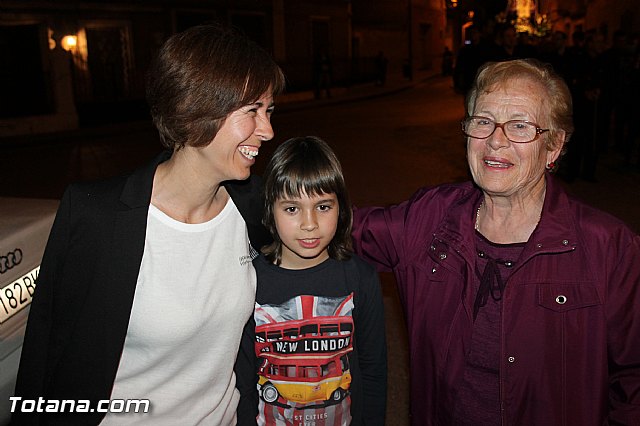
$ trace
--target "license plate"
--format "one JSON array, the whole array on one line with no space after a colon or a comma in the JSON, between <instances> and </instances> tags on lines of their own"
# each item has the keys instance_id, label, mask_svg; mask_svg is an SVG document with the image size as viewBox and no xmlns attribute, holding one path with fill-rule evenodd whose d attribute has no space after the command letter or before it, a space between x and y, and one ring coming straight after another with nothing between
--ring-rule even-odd
<instances>
[{"instance_id":1,"label":"license plate","mask_svg":"<svg viewBox=\"0 0 640 426\"><path fill-rule=\"evenodd\" d=\"M6 321L22 309L30 304L36 287L36 281L40 268L39 266L16 280L10 284L0 289L0 324Z\"/></svg>"}]
</instances>

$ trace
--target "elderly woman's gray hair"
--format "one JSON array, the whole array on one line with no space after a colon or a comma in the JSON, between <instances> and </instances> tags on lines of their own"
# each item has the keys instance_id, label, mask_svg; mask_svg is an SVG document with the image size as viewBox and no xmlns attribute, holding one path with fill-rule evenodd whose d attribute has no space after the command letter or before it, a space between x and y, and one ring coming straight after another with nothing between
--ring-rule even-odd
<instances>
[{"instance_id":1,"label":"elderly woman's gray hair","mask_svg":"<svg viewBox=\"0 0 640 426\"><path fill-rule=\"evenodd\" d=\"M466 102L467 114L472 116L478 97L485 93L498 89L507 81L517 79L528 79L536 82L546 89L546 101L543 109L547 115L548 123L536 123L551 129L546 135L546 141L549 149L555 149L559 141L558 132L565 131L564 143L568 142L574 130L572 114L572 100L570 92L564 79L553 70L552 66L534 59L519 59L502 62L490 62L485 64L479 69L472 87L467 95Z\"/></svg>"}]
</instances>

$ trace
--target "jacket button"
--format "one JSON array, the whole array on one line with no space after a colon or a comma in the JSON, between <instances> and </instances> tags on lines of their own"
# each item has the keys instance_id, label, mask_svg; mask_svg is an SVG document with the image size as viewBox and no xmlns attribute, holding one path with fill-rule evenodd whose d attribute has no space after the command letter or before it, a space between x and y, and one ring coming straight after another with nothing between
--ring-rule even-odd
<instances>
[{"instance_id":1,"label":"jacket button","mask_svg":"<svg viewBox=\"0 0 640 426\"><path fill-rule=\"evenodd\" d=\"M567 301L567 297L563 295L558 295L555 300L558 304L562 305L566 303Z\"/></svg>"},{"instance_id":2,"label":"jacket button","mask_svg":"<svg viewBox=\"0 0 640 426\"><path fill-rule=\"evenodd\" d=\"M510 363L514 363L515 361L515 357L511 356L508 357L508 362Z\"/></svg>"},{"instance_id":3,"label":"jacket button","mask_svg":"<svg viewBox=\"0 0 640 426\"><path fill-rule=\"evenodd\" d=\"M536 244L537 249L538 248L542 248L543 245L541 243L537 243L539 244Z\"/></svg>"},{"instance_id":4,"label":"jacket button","mask_svg":"<svg viewBox=\"0 0 640 426\"><path fill-rule=\"evenodd\" d=\"M445 253L440 253L439 257L441 260L445 260L447 258L447 254Z\"/></svg>"},{"instance_id":5,"label":"jacket button","mask_svg":"<svg viewBox=\"0 0 640 426\"><path fill-rule=\"evenodd\" d=\"M566 246L567 245L569 244L569 241L565 239L565 240L562 241L562 244Z\"/></svg>"},{"instance_id":6,"label":"jacket button","mask_svg":"<svg viewBox=\"0 0 640 426\"><path fill-rule=\"evenodd\" d=\"M436 267L433 267L431 272L434 274L435 272L436 274L437 268Z\"/></svg>"}]
</instances>

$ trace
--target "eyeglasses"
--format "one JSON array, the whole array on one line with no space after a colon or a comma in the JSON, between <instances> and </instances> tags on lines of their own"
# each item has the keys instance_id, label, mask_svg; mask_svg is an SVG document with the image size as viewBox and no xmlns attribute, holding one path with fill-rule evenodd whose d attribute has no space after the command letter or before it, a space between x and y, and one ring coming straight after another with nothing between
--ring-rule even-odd
<instances>
[{"instance_id":1,"label":"eyeglasses","mask_svg":"<svg viewBox=\"0 0 640 426\"><path fill-rule=\"evenodd\" d=\"M467 136L478 139L485 139L489 137L495 132L496 128L501 128L507 139L512 142L517 143L528 143L534 141L542 133L549 131L549 129L541 129L534 123L524 120L512 120L502 123L498 123L488 118L479 116L470 116L461 122L462 126L462 132Z\"/></svg>"}]
</instances>

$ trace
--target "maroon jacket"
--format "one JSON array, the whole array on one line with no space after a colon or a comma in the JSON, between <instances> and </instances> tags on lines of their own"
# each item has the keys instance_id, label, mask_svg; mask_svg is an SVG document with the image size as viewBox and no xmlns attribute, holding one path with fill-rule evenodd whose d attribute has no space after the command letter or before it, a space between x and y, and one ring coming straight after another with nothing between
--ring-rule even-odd
<instances>
[{"instance_id":1,"label":"maroon jacket","mask_svg":"<svg viewBox=\"0 0 640 426\"><path fill-rule=\"evenodd\" d=\"M500 372L500 391L504 425L584 426L609 424L640 425L640 237L615 218L570 198L553 178L549 177L544 205L539 225L530 238L507 284L503 299ZM473 295L468 289L475 263L474 218L483 194L471 182L419 190L410 200L391 207L355 209L353 233L357 252L382 270L395 273L409 331L411 382L411 416L413 425L449 425L464 366L464 355L471 342Z\"/></svg>"}]
</instances>

